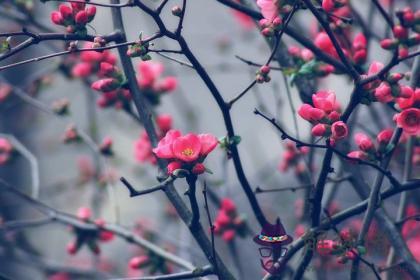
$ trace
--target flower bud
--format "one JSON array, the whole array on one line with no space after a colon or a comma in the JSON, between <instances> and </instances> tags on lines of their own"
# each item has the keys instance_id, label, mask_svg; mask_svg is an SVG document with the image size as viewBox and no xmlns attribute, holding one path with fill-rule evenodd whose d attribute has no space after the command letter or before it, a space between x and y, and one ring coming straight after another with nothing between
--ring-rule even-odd
<instances>
[{"instance_id":1,"label":"flower bud","mask_svg":"<svg viewBox=\"0 0 420 280\"><path fill-rule=\"evenodd\" d=\"M206 170L205 166L201 163L196 163L198 164L195 164L192 170L192 173L196 175L198 175L204 173Z\"/></svg>"},{"instance_id":2,"label":"flower bud","mask_svg":"<svg viewBox=\"0 0 420 280\"><path fill-rule=\"evenodd\" d=\"M395 27L394 25L393 32L394 36L399 39L406 39L408 36L408 29L400 25L396 25Z\"/></svg>"},{"instance_id":3,"label":"flower bud","mask_svg":"<svg viewBox=\"0 0 420 280\"><path fill-rule=\"evenodd\" d=\"M175 161L171 162L170 162L167 167L167 171L168 175L172 175L174 172L174 171L182 168L182 166L181 162Z\"/></svg>"},{"instance_id":4,"label":"flower bud","mask_svg":"<svg viewBox=\"0 0 420 280\"><path fill-rule=\"evenodd\" d=\"M132 258L129 263L130 268L134 269L138 269L148 265L150 262L150 260L148 256L144 255L142 256L140 256Z\"/></svg>"},{"instance_id":5,"label":"flower bud","mask_svg":"<svg viewBox=\"0 0 420 280\"><path fill-rule=\"evenodd\" d=\"M59 25L63 25L64 21L64 20L60 12L54 11L51 14L51 21L55 24Z\"/></svg>"},{"instance_id":6,"label":"flower bud","mask_svg":"<svg viewBox=\"0 0 420 280\"><path fill-rule=\"evenodd\" d=\"M79 11L75 16L75 20L76 24L83 25L85 25L88 21L88 17L87 13L83 10L84 11Z\"/></svg>"},{"instance_id":7,"label":"flower bud","mask_svg":"<svg viewBox=\"0 0 420 280\"><path fill-rule=\"evenodd\" d=\"M337 140L340 139L345 138L348 134L348 130L347 126L344 122L340 121L336 121L338 122L334 122L331 127L332 137Z\"/></svg>"},{"instance_id":8,"label":"flower bud","mask_svg":"<svg viewBox=\"0 0 420 280\"><path fill-rule=\"evenodd\" d=\"M324 135L326 131L326 125L324 124L319 124L315 125L312 129L312 135L315 136L324 136Z\"/></svg>"},{"instance_id":9,"label":"flower bud","mask_svg":"<svg viewBox=\"0 0 420 280\"><path fill-rule=\"evenodd\" d=\"M181 7L177 6L174 6L171 10L172 14L175 16L181 17L180 16L182 15L182 11Z\"/></svg>"},{"instance_id":10,"label":"flower bud","mask_svg":"<svg viewBox=\"0 0 420 280\"><path fill-rule=\"evenodd\" d=\"M72 8L64 4L60 4L59 7L59 11L63 19L65 20L69 19L73 17L73 13Z\"/></svg>"}]
</instances>

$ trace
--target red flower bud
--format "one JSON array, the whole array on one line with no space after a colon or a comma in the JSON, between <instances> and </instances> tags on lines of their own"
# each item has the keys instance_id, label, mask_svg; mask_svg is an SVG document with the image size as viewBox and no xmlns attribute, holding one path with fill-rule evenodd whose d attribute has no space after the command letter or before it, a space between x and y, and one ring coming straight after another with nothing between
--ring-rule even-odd
<instances>
[{"instance_id":1,"label":"red flower bud","mask_svg":"<svg viewBox=\"0 0 420 280\"><path fill-rule=\"evenodd\" d=\"M205 167L202 163L199 163L195 164L192 170L192 172L193 174L198 175L204 173L206 171Z\"/></svg>"},{"instance_id":2,"label":"red flower bud","mask_svg":"<svg viewBox=\"0 0 420 280\"><path fill-rule=\"evenodd\" d=\"M172 161L174 162L169 163L167 167L167 172L169 175L173 174L174 171L178 169L181 169L182 168L182 164L181 163L177 161Z\"/></svg>"},{"instance_id":3,"label":"red flower bud","mask_svg":"<svg viewBox=\"0 0 420 280\"><path fill-rule=\"evenodd\" d=\"M87 10L85 10L89 19L90 22L96 14L96 7L94 6L90 6L85 9Z\"/></svg>"},{"instance_id":4,"label":"red flower bud","mask_svg":"<svg viewBox=\"0 0 420 280\"><path fill-rule=\"evenodd\" d=\"M233 240L236 234L235 230L231 229L229 230L227 230L223 233L222 238L224 241L229 242Z\"/></svg>"},{"instance_id":5,"label":"red flower bud","mask_svg":"<svg viewBox=\"0 0 420 280\"><path fill-rule=\"evenodd\" d=\"M398 45L398 42L395 40L391 39L385 39L381 41L380 44L383 49L388 49L386 50L393 49Z\"/></svg>"},{"instance_id":6,"label":"red flower bud","mask_svg":"<svg viewBox=\"0 0 420 280\"><path fill-rule=\"evenodd\" d=\"M324 136L324 135L326 131L326 125L324 124L319 124L315 125L312 129L312 135L315 136Z\"/></svg>"},{"instance_id":7,"label":"red flower bud","mask_svg":"<svg viewBox=\"0 0 420 280\"><path fill-rule=\"evenodd\" d=\"M85 25L88 21L88 17L87 13L83 10L84 11L79 11L75 16L75 22L80 25Z\"/></svg>"},{"instance_id":8,"label":"red flower bud","mask_svg":"<svg viewBox=\"0 0 420 280\"><path fill-rule=\"evenodd\" d=\"M261 73L266 74L268 74L270 71L270 67L267 65L265 65L260 68Z\"/></svg>"},{"instance_id":9,"label":"red flower bud","mask_svg":"<svg viewBox=\"0 0 420 280\"><path fill-rule=\"evenodd\" d=\"M55 24L59 25L63 25L64 21L64 20L60 12L54 11L51 14L51 21Z\"/></svg>"},{"instance_id":10,"label":"red flower bud","mask_svg":"<svg viewBox=\"0 0 420 280\"><path fill-rule=\"evenodd\" d=\"M62 5L59 5L59 11L64 20L72 18L73 14L72 8L64 4L60 4Z\"/></svg>"},{"instance_id":11,"label":"red flower bud","mask_svg":"<svg viewBox=\"0 0 420 280\"><path fill-rule=\"evenodd\" d=\"M393 32L394 36L399 39L406 39L408 36L408 29L400 25L396 25L395 27L394 25Z\"/></svg>"},{"instance_id":12,"label":"red flower bud","mask_svg":"<svg viewBox=\"0 0 420 280\"><path fill-rule=\"evenodd\" d=\"M134 269L138 269L143 267L147 265L148 264L150 260L148 256L144 255L145 256L140 256L132 258L129 263L130 268Z\"/></svg>"}]
</instances>

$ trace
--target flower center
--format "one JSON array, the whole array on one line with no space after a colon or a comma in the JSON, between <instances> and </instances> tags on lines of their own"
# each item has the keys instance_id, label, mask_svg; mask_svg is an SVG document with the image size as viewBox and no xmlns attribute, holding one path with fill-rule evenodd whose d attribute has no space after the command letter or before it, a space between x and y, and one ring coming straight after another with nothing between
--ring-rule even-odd
<instances>
[{"instance_id":1,"label":"flower center","mask_svg":"<svg viewBox=\"0 0 420 280\"><path fill-rule=\"evenodd\" d=\"M183 155L188 156L188 157L193 155L194 151L190 148L187 148L183 150L182 153Z\"/></svg>"},{"instance_id":2,"label":"flower center","mask_svg":"<svg viewBox=\"0 0 420 280\"><path fill-rule=\"evenodd\" d=\"M408 125L413 126L415 126L416 125L418 121L417 116L416 114L409 114L407 117L406 121Z\"/></svg>"}]
</instances>

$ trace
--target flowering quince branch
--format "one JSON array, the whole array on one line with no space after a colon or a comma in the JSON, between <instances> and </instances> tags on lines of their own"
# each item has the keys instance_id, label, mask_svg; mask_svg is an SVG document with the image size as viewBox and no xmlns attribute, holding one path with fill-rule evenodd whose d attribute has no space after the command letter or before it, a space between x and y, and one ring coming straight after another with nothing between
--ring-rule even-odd
<instances>
[{"instance_id":1,"label":"flowering quince branch","mask_svg":"<svg viewBox=\"0 0 420 280\"><path fill-rule=\"evenodd\" d=\"M317 58L321 60L334 66L338 70L343 71L341 72L346 72L346 66L340 61L327 54L314 45L312 41L307 39L303 36L297 31L290 27L285 28L285 33L313 52ZM263 18L262 14L256 11L234 1L230 0L215 0L225 5L241 12L247 15L256 20L260 20Z\"/></svg>"},{"instance_id":2,"label":"flowering quince branch","mask_svg":"<svg viewBox=\"0 0 420 280\"><path fill-rule=\"evenodd\" d=\"M190 263L182 259L144 239L137 234L135 234L129 230L117 225L107 223L99 225L89 220L82 220L75 216L59 211L44 204L22 193L2 180L0 178L0 188L14 194L47 216L52 222L56 222L71 226L83 231L96 232L111 232L131 243L136 244L149 250L178 265L187 269L195 269L195 267ZM2 230L4 226L0 225L0 230ZM31 222L30 225L35 224Z\"/></svg>"},{"instance_id":3,"label":"flowering quince branch","mask_svg":"<svg viewBox=\"0 0 420 280\"><path fill-rule=\"evenodd\" d=\"M0 137L5 138L3 139L8 139L14 150L15 150L26 159L29 163L31 167L31 178L32 182L31 186L32 192L31 190L32 198L37 199L39 195L40 182L39 175L39 166L37 158L35 157L33 153L26 148L17 138L12 135L8 135L6 134L0 133Z\"/></svg>"},{"instance_id":4,"label":"flowering quince branch","mask_svg":"<svg viewBox=\"0 0 420 280\"><path fill-rule=\"evenodd\" d=\"M156 132L152 123L150 110L143 94L138 87L133 67L129 58L126 55L128 49L124 46L118 49L123 67L128 83L130 89L133 96L133 100L153 147L156 147L157 141ZM172 184L169 184L165 189L165 193L177 211L179 215L186 225L190 225L194 218L187 208ZM213 259L211 245L199 222L196 226L190 228L191 233L198 243L209 261ZM160 30L160 34L161 36L165 35L174 38L173 33L169 32L160 18L159 13L151 9L139 1L135 1L136 5L154 19ZM124 26L120 9L112 9L112 15L114 27L118 30L124 30ZM221 276L226 279L234 279L231 274L217 255L215 257L217 264L218 270ZM162 172L166 169L166 161L158 157L157 160L158 165ZM112 4L119 4L119 0L112 0ZM125 41L125 33L121 42ZM181 35L178 36L182 39Z\"/></svg>"},{"instance_id":5,"label":"flowering quince branch","mask_svg":"<svg viewBox=\"0 0 420 280\"><path fill-rule=\"evenodd\" d=\"M337 53L344 65L345 65L350 76L357 82L359 81L360 77L359 73L357 71L347 58L338 42L329 25L324 19L320 13L312 3L310 0L302 0L311 11L313 15L317 18L318 22L321 24L325 31L328 35Z\"/></svg>"},{"instance_id":6,"label":"flowering quince branch","mask_svg":"<svg viewBox=\"0 0 420 280\"><path fill-rule=\"evenodd\" d=\"M33 62L37 62L43 60L59 56L61 56L69 54L82 52L97 51L101 51L127 46L133 45L137 43L137 41L132 41L130 42L118 43L113 45L101 47L93 48L78 48L72 49L65 51L60 52L46 55L18 62L3 66L0 67L0 71L14 67L22 65ZM143 41L145 43L152 41L158 38L162 37L162 35L158 33L148 38Z\"/></svg>"},{"instance_id":7,"label":"flowering quince branch","mask_svg":"<svg viewBox=\"0 0 420 280\"><path fill-rule=\"evenodd\" d=\"M214 234L215 226L213 225L210 213L207 196L207 184L205 180L203 184L203 189L202 191L204 199L204 207L206 211L207 216L209 225L210 227L211 239L213 255L213 259L212 263L214 267L215 273L218 277L219 276L217 266L217 262L215 261L216 251L215 247Z\"/></svg>"},{"instance_id":8,"label":"flowering quince branch","mask_svg":"<svg viewBox=\"0 0 420 280\"><path fill-rule=\"evenodd\" d=\"M171 175L164 180L160 183L147 189L139 191L137 190L123 177L120 178L120 181L126 186L130 193L130 197L133 197L151 193L160 190L164 190L167 185L173 183L177 177Z\"/></svg>"},{"instance_id":9,"label":"flowering quince branch","mask_svg":"<svg viewBox=\"0 0 420 280\"><path fill-rule=\"evenodd\" d=\"M236 102L241 98L258 82L264 82L264 80L269 80L268 74L270 70L270 69L269 65L274 58L280 44L280 41L283 34L289 23L293 17L296 11L298 10L299 6L298 4L295 4L292 10L287 16L285 20L284 24L279 32L275 34L275 43L271 53L266 63L262 66L260 70L261 74L258 74L256 79L250 83L250 85L244 90L230 101L228 103L229 108L231 108L235 102Z\"/></svg>"},{"instance_id":10,"label":"flowering quince branch","mask_svg":"<svg viewBox=\"0 0 420 280\"><path fill-rule=\"evenodd\" d=\"M37 34L30 32L24 28L23 31L18 33L1 33L0 37L9 36L13 36L13 34L21 35L25 35L31 37L13 48L0 55L0 61L1 61L33 45L40 43L44 41L58 40L65 41L73 41L77 40L84 41L94 41L95 36L89 35L72 34L52 33L41 33ZM117 40L120 36L119 32L115 32L108 35L99 36L107 42L112 42Z\"/></svg>"},{"instance_id":11,"label":"flowering quince branch","mask_svg":"<svg viewBox=\"0 0 420 280\"><path fill-rule=\"evenodd\" d=\"M133 0L128 0L124 3L116 4L109 4L98 2L92 1L88 0L90 1L86 1L87 4L97 6L104 7L115 8L134 7L135 5L135 4ZM74 3L79 3L82 1L80 0L39 0L42 2L55 2Z\"/></svg>"},{"instance_id":12,"label":"flowering quince branch","mask_svg":"<svg viewBox=\"0 0 420 280\"><path fill-rule=\"evenodd\" d=\"M376 205L380 202L380 190L384 176L384 173L379 173L375 179L369 198L369 206L365 214L363 221L362 228L360 232L357 240L359 245L363 246L365 241L365 236L367 233L371 224L376 209ZM390 142L392 147L394 147L387 155L387 156L381 163L381 167L385 169L387 168L391 160L394 150L397 145L402 134L403 128L397 128ZM412 70L413 74L411 80L411 84L414 88L416 86L419 80L420 62L419 64L420 59L417 58ZM356 279L358 275L358 261L354 260L352 265L351 276L352 279Z\"/></svg>"}]
</instances>

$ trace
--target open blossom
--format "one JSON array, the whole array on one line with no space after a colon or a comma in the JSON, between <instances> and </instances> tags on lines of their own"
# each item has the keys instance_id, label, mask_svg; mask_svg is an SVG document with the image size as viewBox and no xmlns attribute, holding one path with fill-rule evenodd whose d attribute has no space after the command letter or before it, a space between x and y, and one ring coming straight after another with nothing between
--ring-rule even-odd
<instances>
[{"instance_id":1,"label":"open blossom","mask_svg":"<svg viewBox=\"0 0 420 280\"><path fill-rule=\"evenodd\" d=\"M279 13L279 10L277 4L278 0L257 0L257 5L261 10L262 16L263 14L264 18L270 21L277 17Z\"/></svg>"},{"instance_id":2,"label":"open blossom","mask_svg":"<svg viewBox=\"0 0 420 280\"><path fill-rule=\"evenodd\" d=\"M157 147L153 149L153 151L157 157L181 162L186 170L190 169L195 174L201 174L204 167L201 162L218 144L217 138L210 134L200 134L198 135L191 133L182 136L181 132L177 130L169 130L163 138L159 142Z\"/></svg>"},{"instance_id":3,"label":"open blossom","mask_svg":"<svg viewBox=\"0 0 420 280\"><path fill-rule=\"evenodd\" d=\"M331 127L332 137L335 139L340 139L345 138L348 134L348 130L347 126L344 122L340 121L336 121L338 122L334 122Z\"/></svg>"},{"instance_id":4,"label":"open blossom","mask_svg":"<svg viewBox=\"0 0 420 280\"><path fill-rule=\"evenodd\" d=\"M400 113L395 115L394 118L397 124L397 126L402 128L405 133L412 135L418 135L420 132L420 109L416 108L409 108L404 110Z\"/></svg>"}]
</instances>

